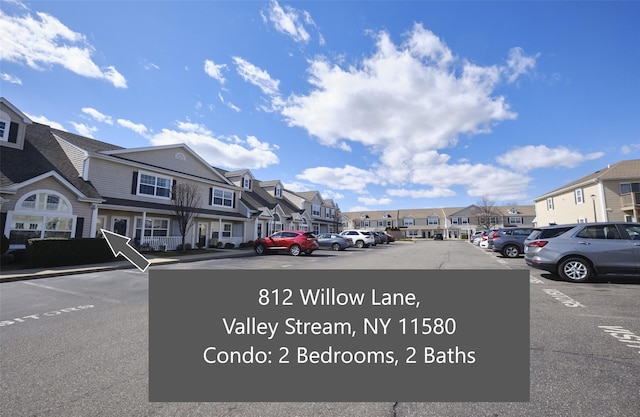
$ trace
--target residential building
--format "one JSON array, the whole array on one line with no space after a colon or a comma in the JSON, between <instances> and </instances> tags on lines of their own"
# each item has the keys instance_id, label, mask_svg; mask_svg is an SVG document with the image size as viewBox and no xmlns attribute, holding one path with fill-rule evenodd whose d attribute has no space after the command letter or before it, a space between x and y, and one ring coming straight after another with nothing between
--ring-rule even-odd
<instances>
[{"instance_id":1,"label":"residential building","mask_svg":"<svg viewBox=\"0 0 640 417\"><path fill-rule=\"evenodd\" d=\"M337 204L331 199L323 199L321 195L318 191L313 191L295 192L283 189L284 197L292 203L299 209L309 214L310 227L310 231L316 234L327 233L334 233L339 231L340 221L340 210Z\"/></svg>"},{"instance_id":2,"label":"residential building","mask_svg":"<svg viewBox=\"0 0 640 417\"><path fill-rule=\"evenodd\" d=\"M37 237L98 237L102 228L132 238L133 243L141 249L174 249L182 241L170 194L177 183L193 184L200 190L201 202L194 209L197 213L194 226L188 233L186 243L207 245L213 240L239 244L255 237L247 224L250 220L248 209L239 203L241 188L235 185L207 163L185 144L128 149L66 132L33 122L5 99L0 98L1 167L0 190L1 227L13 248L24 247L27 239Z\"/></svg>"},{"instance_id":3,"label":"residential building","mask_svg":"<svg viewBox=\"0 0 640 417\"><path fill-rule=\"evenodd\" d=\"M536 211L536 225L563 224L586 222L621 221L640 221L640 159L620 161L544 194L534 199Z\"/></svg>"},{"instance_id":4,"label":"residential building","mask_svg":"<svg viewBox=\"0 0 640 417\"><path fill-rule=\"evenodd\" d=\"M373 211L351 212L344 212L341 216L341 229L353 228L377 231L391 229L401 230L406 238L431 238L436 234L441 234L448 239L465 239L477 230L493 229L503 227L532 226L535 215L534 205L498 206L484 209L476 205L472 205L465 207L450 207Z\"/></svg>"}]
</instances>

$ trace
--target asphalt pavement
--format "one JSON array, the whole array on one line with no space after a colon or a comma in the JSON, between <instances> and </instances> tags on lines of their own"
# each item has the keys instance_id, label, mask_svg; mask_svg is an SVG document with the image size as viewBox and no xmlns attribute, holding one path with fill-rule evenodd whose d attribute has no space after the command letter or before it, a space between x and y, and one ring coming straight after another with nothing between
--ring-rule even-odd
<instances>
[{"instance_id":1,"label":"asphalt pavement","mask_svg":"<svg viewBox=\"0 0 640 417\"><path fill-rule=\"evenodd\" d=\"M118 256L113 262L80 265L62 266L21 269L12 269L4 270L0 268L0 283L60 276L80 274L94 272L136 268L134 265L122 256ZM150 261L151 265L163 265L179 263L193 262L212 259L229 258L256 256L254 250L244 249L216 249L206 253L188 254L170 257L145 254L145 257Z\"/></svg>"}]
</instances>

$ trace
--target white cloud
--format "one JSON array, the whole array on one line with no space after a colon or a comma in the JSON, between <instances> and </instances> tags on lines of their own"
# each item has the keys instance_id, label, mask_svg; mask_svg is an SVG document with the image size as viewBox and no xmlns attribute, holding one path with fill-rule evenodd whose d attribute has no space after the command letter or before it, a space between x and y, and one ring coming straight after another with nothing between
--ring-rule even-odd
<instances>
[{"instance_id":1,"label":"white cloud","mask_svg":"<svg viewBox=\"0 0 640 417\"><path fill-rule=\"evenodd\" d=\"M238 74L246 81L260 88L266 95L278 97L279 91L278 93L279 86L279 80L272 79L268 73L240 57L234 57L233 60L237 67Z\"/></svg>"},{"instance_id":2,"label":"white cloud","mask_svg":"<svg viewBox=\"0 0 640 417\"><path fill-rule=\"evenodd\" d=\"M103 114L97 110L92 108L84 107L86 108L82 108L82 112L90 116L95 120L104 123L111 125L113 124L113 121L111 117Z\"/></svg>"},{"instance_id":3,"label":"white cloud","mask_svg":"<svg viewBox=\"0 0 640 417\"><path fill-rule=\"evenodd\" d=\"M388 33L382 31L376 35L376 50L361 61L347 65L320 56L311 60L308 69L309 91L304 94L294 94L277 105L290 126L302 127L322 144L348 151L352 142L363 145L379 157L374 170L354 173L356 167L335 168L323 167L307 169L299 177L318 184L325 184L336 189L365 193L367 184L386 185L390 196L448 197L455 194L453 186L463 187L468 195L497 195L501 200L523 198L529 178L498 167L464 163L451 163L449 156L438 151L457 145L459 138L490 133L496 124L517 118L504 97L496 93L497 88L534 69L537 56L528 56L519 48L511 49L506 66L495 65L481 66L457 57L441 39L420 24L415 24L399 46L393 43Z\"/></svg>"},{"instance_id":4,"label":"white cloud","mask_svg":"<svg viewBox=\"0 0 640 417\"><path fill-rule=\"evenodd\" d=\"M70 122L73 126L78 134L89 138L94 138L93 134L99 130L95 127L86 125L82 123Z\"/></svg>"},{"instance_id":5,"label":"white cloud","mask_svg":"<svg viewBox=\"0 0 640 417\"><path fill-rule=\"evenodd\" d=\"M451 197L456 195L456 193L450 189L446 188L434 187L430 189L387 189L386 192L389 195L399 197L422 198L432 198Z\"/></svg>"},{"instance_id":6,"label":"white cloud","mask_svg":"<svg viewBox=\"0 0 640 417\"><path fill-rule=\"evenodd\" d=\"M274 0L270 3L268 13L268 18L278 32L288 35L296 42L301 43L308 43L311 37L301 22L303 19L306 23L314 25L310 15L306 12L297 10L289 6L281 7L278 2Z\"/></svg>"},{"instance_id":7,"label":"white cloud","mask_svg":"<svg viewBox=\"0 0 640 417\"><path fill-rule=\"evenodd\" d=\"M205 60L204 69L205 73L222 84L226 83L225 82L225 78L222 74L222 70L226 68L226 64L216 64L210 60Z\"/></svg>"},{"instance_id":8,"label":"white cloud","mask_svg":"<svg viewBox=\"0 0 640 417\"><path fill-rule=\"evenodd\" d=\"M3 43L0 49L0 61L12 62L26 65L31 68L38 70L46 70L53 66L58 65L81 76L105 80L118 88L127 88L126 80L112 65L102 69L90 58L96 49L88 43L85 36L70 29L54 17L46 13L37 12L35 18L30 14L19 16L10 16L3 11L0 15L0 31L3 35Z\"/></svg>"},{"instance_id":9,"label":"white cloud","mask_svg":"<svg viewBox=\"0 0 640 417\"><path fill-rule=\"evenodd\" d=\"M22 80L19 78L10 74L6 73L0 73L0 80L8 82L14 84L22 85Z\"/></svg>"},{"instance_id":10,"label":"white cloud","mask_svg":"<svg viewBox=\"0 0 640 417\"><path fill-rule=\"evenodd\" d=\"M278 148L266 142L262 142L252 135L244 139L235 136L225 138L217 137L204 126L190 122L178 122L178 130L163 129L160 133L153 135L151 141L153 145L165 145L183 143L190 147L212 165L231 169L244 168L254 169L267 167L280 161L274 151Z\"/></svg>"},{"instance_id":11,"label":"white cloud","mask_svg":"<svg viewBox=\"0 0 640 417\"><path fill-rule=\"evenodd\" d=\"M335 190L347 190L359 193L365 193L367 184L375 184L379 182L377 178L372 172L348 165L343 168L319 167L305 169L303 173L296 175L297 178L311 182L315 184L320 184L331 188Z\"/></svg>"},{"instance_id":12,"label":"white cloud","mask_svg":"<svg viewBox=\"0 0 640 417\"><path fill-rule=\"evenodd\" d=\"M63 126L63 125L57 122L49 120L49 119L44 116L36 116L25 113L29 119L30 119L35 122L42 124L47 125L55 129L62 130L66 130Z\"/></svg>"},{"instance_id":13,"label":"white cloud","mask_svg":"<svg viewBox=\"0 0 640 417\"><path fill-rule=\"evenodd\" d=\"M519 76L526 73L535 68L536 61L540 54L536 54L535 56L524 56L522 48L517 47L511 49L509 52L509 57L507 61L508 69L505 71L509 74L506 80L510 83L514 83Z\"/></svg>"},{"instance_id":14,"label":"white cloud","mask_svg":"<svg viewBox=\"0 0 640 417\"><path fill-rule=\"evenodd\" d=\"M117 121L118 125L131 130L139 134L140 135L144 136L148 131L147 127L143 124L138 124L128 120L124 119L117 119Z\"/></svg>"},{"instance_id":15,"label":"white cloud","mask_svg":"<svg viewBox=\"0 0 640 417\"><path fill-rule=\"evenodd\" d=\"M521 147L517 147L496 158L497 162L514 170L520 172L525 172L537 168L558 167L573 168L586 161L593 160L602 157L605 153L599 152L584 154L571 150L563 146L552 148L542 145L537 146L531 145Z\"/></svg>"},{"instance_id":16,"label":"white cloud","mask_svg":"<svg viewBox=\"0 0 640 417\"><path fill-rule=\"evenodd\" d=\"M365 204L370 206L381 205L387 205L393 202L390 198L385 198L363 197L358 197L358 201Z\"/></svg>"},{"instance_id":17,"label":"white cloud","mask_svg":"<svg viewBox=\"0 0 640 417\"><path fill-rule=\"evenodd\" d=\"M621 152L626 155L632 154L632 153L636 152L640 152L640 143L636 143L636 144L623 145L621 148Z\"/></svg>"}]
</instances>

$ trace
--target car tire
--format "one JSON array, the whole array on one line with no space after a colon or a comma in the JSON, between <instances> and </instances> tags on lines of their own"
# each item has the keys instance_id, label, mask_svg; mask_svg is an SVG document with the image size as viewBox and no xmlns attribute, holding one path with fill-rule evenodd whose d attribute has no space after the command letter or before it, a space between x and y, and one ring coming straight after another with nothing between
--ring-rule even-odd
<instances>
[{"instance_id":1,"label":"car tire","mask_svg":"<svg viewBox=\"0 0 640 417\"><path fill-rule=\"evenodd\" d=\"M302 252L300 246L295 244L289 248L290 255L297 256Z\"/></svg>"},{"instance_id":2,"label":"car tire","mask_svg":"<svg viewBox=\"0 0 640 417\"><path fill-rule=\"evenodd\" d=\"M305 251L305 254L310 256L311 254L312 256L313 250L309 249Z\"/></svg>"},{"instance_id":3,"label":"car tire","mask_svg":"<svg viewBox=\"0 0 640 417\"><path fill-rule=\"evenodd\" d=\"M593 269L589 262L583 258L577 257L572 257L566 259L561 262L558 268L558 273L564 280L572 282L584 282L589 280L593 274Z\"/></svg>"},{"instance_id":4,"label":"car tire","mask_svg":"<svg viewBox=\"0 0 640 417\"><path fill-rule=\"evenodd\" d=\"M332 246L332 250L334 251L338 251L341 250L340 244L338 243L334 243Z\"/></svg>"},{"instance_id":5,"label":"car tire","mask_svg":"<svg viewBox=\"0 0 640 417\"><path fill-rule=\"evenodd\" d=\"M359 248L363 248L365 246L363 241L362 240L358 240L356 243L356 247Z\"/></svg>"},{"instance_id":6,"label":"car tire","mask_svg":"<svg viewBox=\"0 0 640 417\"><path fill-rule=\"evenodd\" d=\"M259 244L255 247L255 251L257 255L261 255L265 254L266 250L265 251L265 246L261 244Z\"/></svg>"},{"instance_id":7,"label":"car tire","mask_svg":"<svg viewBox=\"0 0 640 417\"><path fill-rule=\"evenodd\" d=\"M519 248L515 245L506 245L502 250L503 257L504 256L510 258L515 258L519 256L520 252Z\"/></svg>"}]
</instances>

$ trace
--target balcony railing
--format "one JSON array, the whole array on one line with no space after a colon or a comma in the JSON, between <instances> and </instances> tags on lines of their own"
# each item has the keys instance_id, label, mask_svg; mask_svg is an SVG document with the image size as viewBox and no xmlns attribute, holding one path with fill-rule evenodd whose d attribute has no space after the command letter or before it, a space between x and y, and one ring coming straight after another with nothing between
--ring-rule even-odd
<instances>
[{"instance_id":1,"label":"balcony railing","mask_svg":"<svg viewBox=\"0 0 640 417\"><path fill-rule=\"evenodd\" d=\"M163 237L157 236L146 236L141 239L140 246L140 251L162 251L175 250L182 242L182 236L167 236Z\"/></svg>"},{"instance_id":2,"label":"balcony railing","mask_svg":"<svg viewBox=\"0 0 640 417\"><path fill-rule=\"evenodd\" d=\"M639 191L634 193L629 193L621 195L622 207L624 209L640 206L640 195Z\"/></svg>"}]
</instances>

